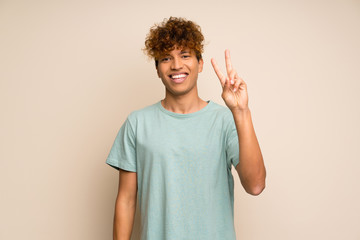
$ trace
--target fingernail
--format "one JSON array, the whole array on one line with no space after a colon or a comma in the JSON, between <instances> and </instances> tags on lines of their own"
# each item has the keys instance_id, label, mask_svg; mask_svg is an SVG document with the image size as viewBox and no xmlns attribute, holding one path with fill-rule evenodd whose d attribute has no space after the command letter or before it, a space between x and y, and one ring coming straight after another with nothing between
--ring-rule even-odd
<instances>
[{"instance_id":1,"label":"fingernail","mask_svg":"<svg viewBox=\"0 0 360 240\"><path fill-rule=\"evenodd\" d=\"M234 84L234 82L235 81L231 80L231 84Z\"/></svg>"}]
</instances>

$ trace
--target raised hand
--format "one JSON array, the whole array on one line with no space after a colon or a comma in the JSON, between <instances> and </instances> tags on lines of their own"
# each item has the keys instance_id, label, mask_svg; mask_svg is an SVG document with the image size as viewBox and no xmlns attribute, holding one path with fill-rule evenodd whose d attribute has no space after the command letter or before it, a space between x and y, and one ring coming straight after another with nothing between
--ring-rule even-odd
<instances>
[{"instance_id":1,"label":"raised hand","mask_svg":"<svg viewBox=\"0 0 360 240\"><path fill-rule=\"evenodd\" d=\"M225 59L227 75L224 75L219 68L216 62L212 57L211 61L212 65L219 79L223 89L222 96L225 103L229 108L232 111L240 110L244 110L248 109L248 101L247 86L243 79L240 78L235 70L233 69L230 57L230 53L229 50L225 50Z\"/></svg>"}]
</instances>

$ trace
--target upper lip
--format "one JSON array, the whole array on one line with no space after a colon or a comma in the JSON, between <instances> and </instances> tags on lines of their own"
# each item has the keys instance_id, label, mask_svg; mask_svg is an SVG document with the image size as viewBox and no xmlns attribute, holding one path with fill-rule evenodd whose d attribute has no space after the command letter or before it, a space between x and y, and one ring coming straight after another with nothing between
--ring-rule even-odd
<instances>
[{"instance_id":1,"label":"upper lip","mask_svg":"<svg viewBox=\"0 0 360 240\"><path fill-rule=\"evenodd\" d=\"M181 72L177 73L173 73L168 76L171 77L174 75L179 75L183 74L188 75L188 73L184 72Z\"/></svg>"}]
</instances>

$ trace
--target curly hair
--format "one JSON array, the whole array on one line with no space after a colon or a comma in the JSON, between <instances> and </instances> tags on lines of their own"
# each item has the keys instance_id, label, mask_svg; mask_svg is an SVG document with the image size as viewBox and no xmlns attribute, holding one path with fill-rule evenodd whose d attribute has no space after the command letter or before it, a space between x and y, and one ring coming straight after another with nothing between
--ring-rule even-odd
<instances>
[{"instance_id":1,"label":"curly hair","mask_svg":"<svg viewBox=\"0 0 360 240\"><path fill-rule=\"evenodd\" d=\"M191 21L181 18L171 17L168 19L164 19L162 23L156 24L151 28L149 33L146 38L144 52L150 57L155 59L155 64L157 67L159 58L162 54L171 52L175 47L180 48L188 48L193 49L195 53L198 60L202 59L204 35L201 32L200 26Z\"/></svg>"}]
</instances>

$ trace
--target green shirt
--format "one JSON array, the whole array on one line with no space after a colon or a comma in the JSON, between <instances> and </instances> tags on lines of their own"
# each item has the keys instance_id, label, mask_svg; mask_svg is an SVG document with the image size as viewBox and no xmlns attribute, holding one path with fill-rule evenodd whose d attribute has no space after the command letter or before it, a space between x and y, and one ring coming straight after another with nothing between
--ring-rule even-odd
<instances>
[{"instance_id":1,"label":"green shirt","mask_svg":"<svg viewBox=\"0 0 360 240\"><path fill-rule=\"evenodd\" d=\"M234 219L234 183L231 168L239 163L239 151L237 131L231 111L227 108L211 101L199 111L187 114L174 113L165 109L159 100L157 103L131 113L121 127L116 137L106 162L114 168L137 172L138 195L139 209L141 217L141 240L235 240Z\"/></svg>"}]
</instances>

